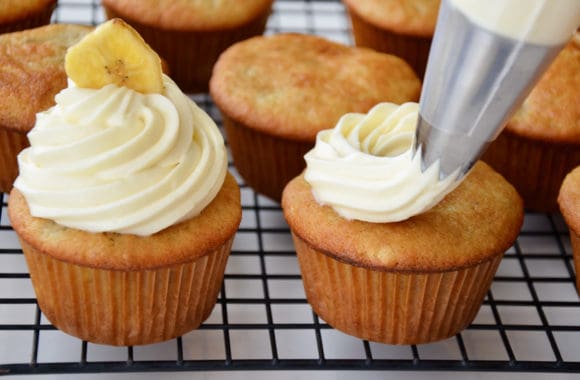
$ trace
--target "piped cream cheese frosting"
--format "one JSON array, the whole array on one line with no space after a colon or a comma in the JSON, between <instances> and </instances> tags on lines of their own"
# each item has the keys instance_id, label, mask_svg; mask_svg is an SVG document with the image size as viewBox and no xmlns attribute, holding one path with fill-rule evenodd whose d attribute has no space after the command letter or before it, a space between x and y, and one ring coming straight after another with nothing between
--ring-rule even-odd
<instances>
[{"instance_id":1,"label":"piped cream cheese frosting","mask_svg":"<svg viewBox=\"0 0 580 380\"><path fill-rule=\"evenodd\" d=\"M18 158L20 174L14 185L25 196L32 216L50 219L63 226L94 232L116 232L146 236L198 215L214 198L223 184L227 169L227 157L222 136L212 119L180 90L170 78L164 75L164 94L145 94L111 84L98 89L78 88L72 82L55 97L56 105L44 112L37 114L36 124L28 135L31 146L21 152Z\"/></svg>"},{"instance_id":2,"label":"piped cream cheese frosting","mask_svg":"<svg viewBox=\"0 0 580 380\"><path fill-rule=\"evenodd\" d=\"M418 116L418 103L406 103L400 106L392 103L381 103L370 110L367 114L351 113L343 115L334 128L318 132L315 147L305 155L307 166L304 177L311 186L313 194L318 203L332 207L338 214L345 218L378 223L401 221L428 210L440 201L459 184L457 172L440 181L438 161L422 172L420 153L414 154L412 148Z\"/></svg>"}]
</instances>

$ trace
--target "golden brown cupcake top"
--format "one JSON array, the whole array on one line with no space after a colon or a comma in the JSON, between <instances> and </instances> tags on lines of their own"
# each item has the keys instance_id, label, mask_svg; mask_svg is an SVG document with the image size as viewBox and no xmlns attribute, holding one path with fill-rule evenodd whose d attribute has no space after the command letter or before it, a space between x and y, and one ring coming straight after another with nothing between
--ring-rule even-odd
<instances>
[{"instance_id":1,"label":"golden brown cupcake top","mask_svg":"<svg viewBox=\"0 0 580 380\"><path fill-rule=\"evenodd\" d=\"M523 137L550 142L559 142L576 144L580 146L580 33L576 32L574 36L557 57L531 92L522 105L506 126L506 130Z\"/></svg>"},{"instance_id":2,"label":"golden brown cupcake top","mask_svg":"<svg viewBox=\"0 0 580 380\"><path fill-rule=\"evenodd\" d=\"M573 230L576 234L580 234L580 166L578 166L566 176L563 182L559 193L558 200L561 212L571 230Z\"/></svg>"},{"instance_id":3,"label":"golden brown cupcake top","mask_svg":"<svg viewBox=\"0 0 580 380\"><path fill-rule=\"evenodd\" d=\"M343 0L347 7L368 22L380 28L403 34L427 37L433 37L439 9L440 0Z\"/></svg>"},{"instance_id":4,"label":"golden brown cupcake top","mask_svg":"<svg viewBox=\"0 0 580 380\"><path fill-rule=\"evenodd\" d=\"M282 202L285 217L294 233L315 249L344 262L377 270L407 272L420 271L433 272L464 268L478 264L501 254L510 247L518 234L523 220L523 203L516 191L507 181L483 162L479 162L460 186L429 211L401 222L389 223L372 223L342 218L328 206L322 206L314 199L310 186L301 175L290 182L284 190Z\"/></svg>"},{"instance_id":5,"label":"golden brown cupcake top","mask_svg":"<svg viewBox=\"0 0 580 380\"><path fill-rule=\"evenodd\" d=\"M19 32L5 34L0 36L0 127L23 132L29 131L34 126L36 113L46 109L54 105L54 97L61 90L67 86L67 79L64 68L64 58L67 48L74 44L90 31L91 27L77 25L54 24Z\"/></svg>"},{"instance_id":6,"label":"golden brown cupcake top","mask_svg":"<svg viewBox=\"0 0 580 380\"><path fill-rule=\"evenodd\" d=\"M9 215L13 226L23 240L35 248L59 260L79 265L116 270L128 270L151 269L184 263L206 255L218 248L234 235L241 219L240 194L238 186L234 178L228 174L222 187L215 198L198 216L167 228L153 235L147 236L140 236L129 234L107 233L93 233L61 226L47 219L31 217L26 201L21 193L15 188L11 193L9 203Z\"/></svg>"},{"instance_id":7,"label":"golden brown cupcake top","mask_svg":"<svg viewBox=\"0 0 580 380\"><path fill-rule=\"evenodd\" d=\"M257 37L235 44L223 53L216 64L210 82L210 92L218 107L230 117L237 121L262 131L284 138L302 141L314 141L318 131L333 127L341 116L348 112L366 112L379 102L388 101L399 104L419 99L420 82L410 67L398 57L376 52L369 49L352 47L332 42L316 36L296 34L279 34L265 37Z\"/></svg>"},{"instance_id":8,"label":"golden brown cupcake top","mask_svg":"<svg viewBox=\"0 0 580 380\"><path fill-rule=\"evenodd\" d=\"M150 0L102 0L102 4L124 18L147 25L164 29L198 31L236 28L249 22L268 11L272 4L273 0Z\"/></svg>"},{"instance_id":9,"label":"golden brown cupcake top","mask_svg":"<svg viewBox=\"0 0 580 380\"><path fill-rule=\"evenodd\" d=\"M43 9L52 4L56 5L57 0L2 0L0 3L0 23L7 23L22 19Z\"/></svg>"}]
</instances>

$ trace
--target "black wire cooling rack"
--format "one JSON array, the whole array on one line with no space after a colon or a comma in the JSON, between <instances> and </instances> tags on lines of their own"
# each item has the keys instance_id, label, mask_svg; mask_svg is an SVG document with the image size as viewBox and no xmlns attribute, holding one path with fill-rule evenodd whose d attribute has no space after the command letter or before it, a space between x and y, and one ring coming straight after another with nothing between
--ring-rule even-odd
<instances>
[{"instance_id":1,"label":"black wire cooling rack","mask_svg":"<svg viewBox=\"0 0 580 380\"><path fill-rule=\"evenodd\" d=\"M305 298L298 266L287 226L278 205L254 193L238 176L242 191L243 217L226 270L224 282L214 311L200 328L177 339L149 346L129 347L111 347L82 342L57 330L45 319L37 306L22 252L8 221L6 208L8 195L0 195L0 375L23 374L170 371L258 370L298 370L321 369L344 370L433 370L531 372L580 372L580 303L575 289L571 250L567 229L559 215L527 213L522 231L514 246L507 252L477 318L466 330L445 341L418 346L391 346L359 340L332 329L312 311ZM268 33L299 32L318 34L341 42L352 43L344 8L339 1L305 1L277 0L268 25ZM95 24L105 19L96 0L74 1L61 0L53 21ZM208 95L195 95L194 99L221 125L221 117Z\"/></svg>"}]
</instances>

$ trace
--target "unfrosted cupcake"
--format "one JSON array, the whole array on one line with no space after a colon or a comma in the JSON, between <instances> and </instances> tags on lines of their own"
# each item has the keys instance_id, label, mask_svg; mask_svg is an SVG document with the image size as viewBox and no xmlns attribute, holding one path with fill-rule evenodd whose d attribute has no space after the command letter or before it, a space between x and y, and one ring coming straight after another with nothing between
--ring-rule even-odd
<instances>
[{"instance_id":1,"label":"unfrosted cupcake","mask_svg":"<svg viewBox=\"0 0 580 380\"><path fill-rule=\"evenodd\" d=\"M168 62L172 78L185 92L206 92L212 68L221 52L234 43L263 33L270 13L273 0L198 0L184 1L162 0L103 0L102 4L109 18L120 17L133 26L153 48Z\"/></svg>"},{"instance_id":2,"label":"unfrosted cupcake","mask_svg":"<svg viewBox=\"0 0 580 380\"><path fill-rule=\"evenodd\" d=\"M564 218L569 228L570 234L570 241L572 246L576 275L576 287L580 293L580 205L580 166L578 166L567 175L564 180L561 187L558 198L559 207Z\"/></svg>"},{"instance_id":3,"label":"unfrosted cupcake","mask_svg":"<svg viewBox=\"0 0 580 380\"><path fill-rule=\"evenodd\" d=\"M90 31L91 27L75 25L54 24L20 32L4 34L0 36L0 192L9 192L18 173L16 155L29 144L25 134L34 126L36 113L44 110L54 105L54 96L67 85L66 76L64 69L64 58L67 48L74 44Z\"/></svg>"},{"instance_id":4,"label":"unfrosted cupcake","mask_svg":"<svg viewBox=\"0 0 580 380\"><path fill-rule=\"evenodd\" d=\"M0 3L0 33L5 33L18 31L37 27L48 24L55 8L58 0L2 0Z\"/></svg>"},{"instance_id":5,"label":"unfrosted cupcake","mask_svg":"<svg viewBox=\"0 0 580 380\"><path fill-rule=\"evenodd\" d=\"M503 255L516 238L523 220L522 201L513 187L484 163L479 162L457 188L454 176L440 181L438 169L435 165L422 173L420 155L413 156L410 149L417 119L418 107L415 102L399 106L381 103L366 114L346 114L334 129L320 132L314 149L305 156L307 167L305 172L290 182L284 191L282 205L285 217L291 229L307 298L316 313L334 328L363 339L392 344L417 344L443 339L453 335L469 325L476 315Z\"/></svg>"},{"instance_id":6,"label":"unfrosted cupcake","mask_svg":"<svg viewBox=\"0 0 580 380\"><path fill-rule=\"evenodd\" d=\"M580 164L580 33L577 33L555 60L495 141L494 140L482 158L514 185L523 198L525 207L535 211L554 212L558 211L557 196L563 179L571 170Z\"/></svg>"},{"instance_id":7,"label":"unfrosted cupcake","mask_svg":"<svg viewBox=\"0 0 580 380\"><path fill-rule=\"evenodd\" d=\"M357 46L369 47L379 51L399 56L409 63L420 77L423 78L425 71L432 39L434 32L438 14L440 0L342 0L347 8L350 17L354 39Z\"/></svg>"},{"instance_id":8,"label":"unfrosted cupcake","mask_svg":"<svg viewBox=\"0 0 580 380\"><path fill-rule=\"evenodd\" d=\"M282 190L286 184L304 169L303 155L314 145L317 132L332 127L345 112L365 112L381 101L400 103L419 99L420 82L409 66L399 58L365 49L346 46L316 36L297 34L279 34L265 37L256 37L236 44L224 52L216 64L210 83L210 92L223 117L223 121L236 168L247 183L257 191L277 201L281 199Z\"/></svg>"},{"instance_id":9,"label":"unfrosted cupcake","mask_svg":"<svg viewBox=\"0 0 580 380\"><path fill-rule=\"evenodd\" d=\"M236 181L227 172L227 159L223 139L215 123L182 92L171 79L162 74L160 60L135 31L120 20L114 20L101 26L68 51L65 64L70 85L58 94L54 108L38 114L36 124L28 135L32 145L18 155L20 171L9 200L9 217L22 245L40 308L54 325L65 332L91 342L119 345L147 344L179 336L200 325L210 313L216 301L233 239L241 218L240 195Z\"/></svg>"}]
</instances>

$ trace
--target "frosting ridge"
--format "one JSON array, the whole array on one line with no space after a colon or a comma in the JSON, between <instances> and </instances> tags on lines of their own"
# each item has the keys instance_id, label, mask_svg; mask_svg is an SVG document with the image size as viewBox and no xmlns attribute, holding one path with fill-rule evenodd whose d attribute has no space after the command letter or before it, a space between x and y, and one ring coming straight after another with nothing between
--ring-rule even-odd
<instances>
[{"instance_id":1,"label":"frosting ridge","mask_svg":"<svg viewBox=\"0 0 580 380\"><path fill-rule=\"evenodd\" d=\"M319 132L315 147L305 155L307 166L304 177L311 186L314 197L319 203L330 206L340 215L345 218L379 223L400 221L430 209L458 185L460 181L456 181L457 173L448 176L440 182L438 162L422 172L420 154L414 154L412 149L418 115L418 103L406 103L400 106L390 103L380 103L366 114L351 113L344 115L333 129Z\"/></svg>"},{"instance_id":2,"label":"frosting ridge","mask_svg":"<svg viewBox=\"0 0 580 380\"><path fill-rule=\"evenodd\" d=\"M31 145L18 156L20 174L14 185L26 197L32 216L50 219L63 226L95 232L113 232L149 235L198 214L212 201L222 185L227 171L227 158L222 136L212 119L183 93L168 76L164 76L164 94L143 94L124 87L108 85L100 89L77 88L72 82L55 97L56 105L50 109L37 115L36 125L28 135Z\"/></svg>"}]
</instances>

